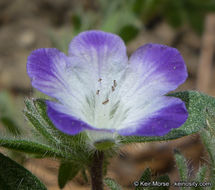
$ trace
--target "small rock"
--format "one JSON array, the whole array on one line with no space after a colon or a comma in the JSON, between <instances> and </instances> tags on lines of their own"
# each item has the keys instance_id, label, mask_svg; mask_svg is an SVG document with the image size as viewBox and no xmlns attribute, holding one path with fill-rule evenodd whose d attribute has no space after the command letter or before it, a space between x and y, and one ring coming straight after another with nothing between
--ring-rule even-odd
<instances>
[{"instance_id":1,"label":"small rock","mask_svg":"<svg viewBox=\"0 0 215 190\"><path fill-rule=\"evenodd\" d=\"M18 42L21 47L25 47L25 48L29 47L33 45L36 39L35 34L34 32L30 30L27 30L25 31L21 34L20 35Z\"/></svg>"}]
</instances>

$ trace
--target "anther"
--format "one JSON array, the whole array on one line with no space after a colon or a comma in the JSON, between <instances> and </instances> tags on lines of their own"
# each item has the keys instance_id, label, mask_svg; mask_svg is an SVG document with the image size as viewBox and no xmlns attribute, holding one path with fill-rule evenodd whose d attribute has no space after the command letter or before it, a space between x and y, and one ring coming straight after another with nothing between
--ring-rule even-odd
<instances>
[{"instance_id":1,"label":"anther","mask_svg":"<svg viewBox=\"0 0 215 190\"><path fill-rule=\"evenodd\" d=\"M116 80L114 80L113 83L114 83L114 87L118 86L117 85Z\"/></svg>"},{"instance_id":2,"label":"anther","mask_svg":"<svg viewBox=\"0 0 215 190\"><path fill-rule=\"evenodd\" d=\"M105 100L107 101L102 102L103 105L107 104L109 101L109 99Z\"/></svg>"},{"instance_id":3,"label":"anther","mask_svg":"<svg viewBox=\"0 0 215 190\"><path fill-rule=\"evenodd\" d=\"M100 90L98 90L97 89L96 94L99 95Z\"/></svg>"},{"instance_id":4,"label":"anther","mask_svg":"<svg viewBox=\"0 0 215 190\"><path fill-rule=\"evenodd\" d=\"M114 86L112 86L112 93L115 89Z\"/></svg>"}]
</instances>

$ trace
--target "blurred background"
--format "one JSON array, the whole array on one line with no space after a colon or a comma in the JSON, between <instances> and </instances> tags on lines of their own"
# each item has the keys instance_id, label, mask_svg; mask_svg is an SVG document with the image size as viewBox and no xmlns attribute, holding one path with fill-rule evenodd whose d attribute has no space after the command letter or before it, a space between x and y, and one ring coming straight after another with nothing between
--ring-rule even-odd
<instances>
[{"instance_id":1,"label":"blurred background","mask_svg":"<svg viewBox=\"0 0 215 190\"><path fill-rule=\"evenodd\" d=\"M23 101L24 97L37 97L42 95L33 90L26 72L26 60L31 51L37 48L51 47L55 47L66 53L69 43L75 35L85 30L97 29L118 34L122 37L127 46L127 50L129 55L142 45L149 42L165 44L177 48L181 53L187 65L189 77L185 83L176 90L199 90L213 96L215 93L215 83L214 52L215 44L215 0L33 0L0 0L0 114L1 128L13 134L19 133L13 128L28 127L28 122L24 120L22 113L24 106ZM111 163L108 169L108 176L115 178L118 183L123 185L123 189L134 189L132 183L140 177L145 168L150 167L154 175L169 174L171 181L177 180L178 176L173 155L173 149L177 148L182 152L189 161L190 176L194 173L200 165L207 162L208 159L198 134L193 136L169 142L137 144L122 147L119 155L111 160ZM28 156L14 152L9 152L10 156L22 163L43 181L47 185L50 190L55 190L59 189L57 183L58 162L54 160L46 159L41 160L29 158ZM78 190L90 189L88 184L79 175L65 187L66 190L73 189ZM6 152L5 148L0 150Z\"/></svg>"}]
</instances>

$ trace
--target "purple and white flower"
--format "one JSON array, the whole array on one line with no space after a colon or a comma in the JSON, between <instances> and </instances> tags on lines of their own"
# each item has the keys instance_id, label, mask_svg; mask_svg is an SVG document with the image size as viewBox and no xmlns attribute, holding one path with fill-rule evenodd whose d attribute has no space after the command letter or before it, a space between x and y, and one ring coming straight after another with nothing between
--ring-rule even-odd
<instances>
[{"instance_id":1,"label":"purple and white flower","mask_svg":"<svg viewBox=\"0 0 215 190\"><path fill-rule=\"evenodd\" d=\"M52 48L45 48L34 50L28 58L27 65L27 72L32 82L33 87L50 96L58 101L47 101L47 114L56 127L63 132L72 135L85 131L94 142L107 139L113 139L116 135L156 136L161 136L167 134L171 129L180 127L186 121L188 114L184 102L177 98L166 96L164 95L175 89L187 79L187 72L185 64L181 55L176 49L164 45L154 44L147 44L137 49L128 60L124 42L116 35L100 31L87 31L81 33L72 40L69 46L69 54L68 56L56 49Z\"/></svg>"}]
</instances>

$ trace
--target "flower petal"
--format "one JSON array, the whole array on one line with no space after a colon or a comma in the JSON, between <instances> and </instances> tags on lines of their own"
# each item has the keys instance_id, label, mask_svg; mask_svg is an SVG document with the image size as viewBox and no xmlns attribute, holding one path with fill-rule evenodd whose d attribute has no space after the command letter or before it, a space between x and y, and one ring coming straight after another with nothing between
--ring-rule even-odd
<instances>
[{"instance_id":1,"label":"flower petal","mask_svg":"<svg viewBox=\"0 0 215 190\"><path fill-rule=\"evenodd\" d=\"M73 115L69 114L70 111L64 105L50 101L46 101L47 107L47 113L49 117L55 126L55 127L61 131L70 135L74 135L79 133L84 130L88 129L92 129L94 128L88 125L88 124L77 118L72 116Z\"/></svg>"},{"instance_id":2,"label":"flower petal","mask_svg":"<svg viewBox=\"0 0 215 190\"><path fill-rule=\"evenodd\" d=\"M169 47L164 45L156 44L146 44L135 51L130 58L130 62L129 66L136 72L136 85L133 86L133 91L137 90L141 90L145 95L151 98L160 95L164 95L170 91L174 90L181 84L185 81L188 75L186 67L183 59L177 49Z\"/></svg>"},{"instance_id":3,"label":"flower petal","mask_svg":"<svg viewBox=\"0 0 215 190\"><path fill-rule=\"evenodd\" d=\"M53 48L44 48L42 49L38 49L32 52L28 58L27 65L27 72L32 82L32 86L36 88L42 92L50 96L55 97L64 89L66 88L65 85L65 81L66 67L69 63L68 59L65 54L64 54L58 50Z\"/></svg>"},{"instance_id":4,"label":"flower petal","mask_svg":"<svg viewBox=\"0 0 215 190\"><path fill-rule=\"evenodd\" d=\"M188 113L185 106L184 102L177 98L164 96L158 98L147 105L141 110L137 110L136 113L133 109L133 114L129 114L129 118L125 122L127 126L117 131L119 134L127 136L127 135L146 136L161 136L166 134L173 128L177 128L181 126L186 120L188 116Z\"/></svg>"},{"instance_id":5,"label":"flower petal","mask_svg":"<svg viewBox=\"0 0 215 190\"><path fill-rule=\"evenodd\" d=\"M69 46L69 56L78 58L83 61L81 66L83 71L88 72L89 76L89 83L94 83L95 88L100 87L99 89L106 89L110 87L114 79L118 72L125 68L128 62L128 58L126 52L126 47L124 43L119 36L107 32L97 31L93 30L93 31L82 32L76 37L72 40ZM100 85L97 81L102 79L102 83Z\"/></svg>"},{"instance_id":6,"label":"flower petal","mask_svg":"<svg viewBox=\"0 0 215 190\"><path fill-rule=\"evenodd\" d=\"M121 66L126 63L128 59L126 53L126 47L124 43L119 36L110 33L99 31L92 30L92 31L83 32L81 33L76 37L72 40L69 46L69 55L72 56L76 56L81 58L85 60L87 64L91 64L91 66L97 67L101 71L109 66L104 64L106 64L115 65L113 64L121 65Z\"/></svg>"}]
</instances>

